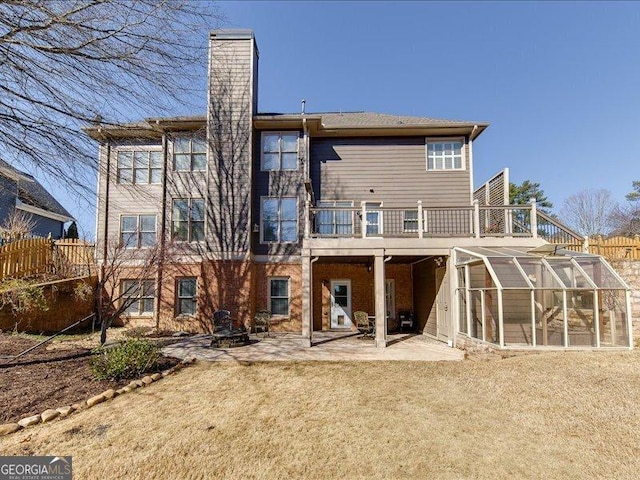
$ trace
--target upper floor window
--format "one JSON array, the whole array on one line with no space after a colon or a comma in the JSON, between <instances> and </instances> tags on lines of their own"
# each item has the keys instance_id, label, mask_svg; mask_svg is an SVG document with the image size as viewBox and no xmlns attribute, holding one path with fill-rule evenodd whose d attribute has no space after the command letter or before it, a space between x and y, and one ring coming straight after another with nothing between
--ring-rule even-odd
<instances>
[{"instance_id":1,"label":"upper floor window","mask_svg":"<svg viewBox=\"0 0 640 480\"><path fill-rule=\"evenodd\" d=\"M191 199L174 199L172 213L172 238L176 240L185 241L204 241L205 204L203 199L189 198Z\"/></svg>"},{"instance_id":2,"label":"upper floor window","mask_svg":"<svg viewBox=\"0 0 640 480\"><path fill-rule=\"evenodd\" d=\"M459 170L464 169L463 154L462 155L463 143L460 141L438 141L436 142L427 142L427 170Z\"/></svg>"},{"instance_id":3,"label":"upper floor window","mask_svg":"<svg viewBox=\"0 0 640 480\"><path fill-rule=\"evenodd\" d=\"M127 215L121 217L120 234L121 245L126 248L133 248L152 247L156 242L156 215Z\"/></svg>"},{"instance_id":4,"label":"upper floor window","mask_svg":"<svg viewBox=\"0 0 640 480\"><path fill-rule=\"evenodd\" d=\"M162 151L136 150L117 151L117 183L124 184L161 184L163 157Z\"/></svg>"},{"instance_id":5,"label":"upper floor window","mask_svg":"<svg viewBox=\"0 0 640 480\"><path fill-rule=\"evenodd\" d=\"M150 279L146 280L123 280L121 284L121 289L122 293L121 300L126 313L133 315L146 315L153 314L154 310L155 296L155 281Z\"/></svg>"},{"instance_id":6,"label":"upper floor window","mask_svg":"<svg viewBox=\"0 0 640 480\"><path fill-rule=\"evenodd\" d=\"M174 163L174 169L177 171L205 171L207 163L207 144L206 139L202 136L177 136L173 141Z\"/></svg>"},{"instance_id":7,"label":"upper floor window","mask_svg":"<svg viewBox=\"0 0 640 480\"><path fill-rule=\"evenodd\" d=\"M261 169L264 171L279 171L288 170L293 171L298 170L298 132L262 132Z\"/></svg>"},{"instance_id":8,"label":"upper floor window","mask_svg":"<svg viewBox=\"0 0 640 480\"><path fill-rule=\"evenodd\" d=\"M293 243L297 241L298 237L298 220L297 199L294 197L284 197L282 198L263 198L262 203L262 242L268 242Z\"/></svg>"}]
</instances>

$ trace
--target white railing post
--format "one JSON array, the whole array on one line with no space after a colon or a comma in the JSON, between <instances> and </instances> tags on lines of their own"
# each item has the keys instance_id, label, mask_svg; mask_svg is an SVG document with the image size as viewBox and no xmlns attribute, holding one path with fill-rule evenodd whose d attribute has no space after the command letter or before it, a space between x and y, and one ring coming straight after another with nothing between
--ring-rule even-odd
<instances>
[{"instance_id":1,"label":"white railing post","mask_svg":"<svg viewBox=\"0 0 640 480\"><path fill-rule=\"evenodd\" d=\"M530 200L531 208L531 229L532 237L534 238L538 238L537 216L537 212L536 199L532 197Z\"/></svg>"},{"instance_id":2,"label":"white railing post","mask_svg":"<svg viewBox=\"0 0 640 480\"><path fill-rule=\"evenodd\" d=\"M583 244L582 249L583 247L583 253L589 253L589 238L588 236L584 236Z\"/></svg>"},{"instance_id":3,"label":"white railing post","mask_svg":"<svg viewBox=\"0 0 640 480\"><path fill-rule=\"evenodd\" d=\"M366 223L367 225L366 216L366 203L365 201L361 201L361 234L362 238L366 238L367 234L366 233Z\"/></svg>"},{"instance_id":4,"label":"white railing post","mask_svg":"<svg viewBox=\"0 0 640 480\"><path fill-rule=\"evenodd\" d=\"M305 201L304 216L305 214L304 234L304 238L309 240L310 236L310 203L309 199L306 199Z\"/></svg>"},{"instance_id":5,"label":"white railing post","mask_svg":"<svg viewBox=\"0 0 640 480\"><path fill-rule=\"evenodd\" d=\"M423 212L422 201L418 200L417 204L418 206L418 236L419 238L423 238Z\"/></svg>"},{"instance_id":6,"label":"white railing post","mask_svg":"<svg viewBox=\"0 0 640 480\"><path fill-rule=\"evenodd\" d=\"M477 199L476 198L473 202L473 209L474 207L473 216L473 224L474 234L476 238L480 238L480 220L479 203Z\"/></svg>"}]
</instances>

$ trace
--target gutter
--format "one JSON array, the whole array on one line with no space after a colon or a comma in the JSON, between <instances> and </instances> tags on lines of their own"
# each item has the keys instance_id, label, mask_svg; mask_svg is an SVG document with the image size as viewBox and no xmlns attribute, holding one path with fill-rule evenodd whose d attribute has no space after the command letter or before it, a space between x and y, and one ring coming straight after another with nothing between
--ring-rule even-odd
<instances>
[{"instance_id":1,"label":"gutter","mask_svg":"<svg viewBox=\"0 0 640 480\"><path fill-rule=\"evenodd\" d=\"M68 222L76 220L72 217L59 214L37 207L27 204L23 202L18 198L16 198L16 203L15 208L30 213L38 215L42 217L48 218L62 222Z\"/></svg>"}]
</instances>

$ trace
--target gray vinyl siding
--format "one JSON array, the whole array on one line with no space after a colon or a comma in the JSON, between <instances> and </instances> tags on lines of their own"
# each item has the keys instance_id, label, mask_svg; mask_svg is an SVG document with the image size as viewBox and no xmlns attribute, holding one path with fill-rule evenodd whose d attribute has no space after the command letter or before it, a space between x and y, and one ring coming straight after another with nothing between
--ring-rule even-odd
<instances>
[{"instance_id":1,"label":"gray vinyl siding","mask_svg":"<svg viewBox=\"0 0 640 480\"><path fill-rule=\"evenodd\" d=\"M4 176L0 176L0 224L15 210L17 186L16 182Z\"/></svg>"},{"instance_id":2,"label":"gray vinyl siding","mask_svg":"<svg viewBox=\"0 0 640 480\"><path fill-rule=\"evenodd\" d=\"M465 139L464 157L465 169L457 171L427 171L425 137L366 137L364 138L311 138L311 164L313 185L317 200L346 199L344 200L383 202L385 207L402 207L415 206L418 200L422 200L424 207L449 206L470 206L471 182L469 168L468 145Z\"/></svg>"},{"instance_id":3,"label":"gray vinyl siding","mask_svg":"<svg viewBox=\"0 0 640 480\"><path fill-rule=\"evenodd\" d=\"M437 332L436 317L436 299L437 291L435 283L435 265L433 261L426 261L412 265L412 275L414 283L414 309L418 331L435 336Z\"/></svg>"},{"instance_id":4,"label":"gray vinyl siding","mask_svg":"<svg viewBox=\"0 0 640 480\"><path fill-rule=\"evenodd\" d=\"M107 200L106 195L107 167L106 146L101 146L100 153L99 188L97 228L97 258L102 260L105 230L105 220L107 228L107 242L119 242L121 216L125 215L156 214L156 233L160 234L160 224L162 200L162 184L145 184L137 185L117 183L117 154L119 150L145 149L161 151L161 141L146 141L144 142L130 142L112 143L108 174L109 182L109 195ZM108 200L108 218L105 218L105 209Z\"/></svg>"},{"instance_id":5,"label":"gray vinyl siding","mask_svg":"<svg viewBox=\"0 0 640 480\"><path fill-rule=\"evenodd\" d=\"M213 241L210 248L215 252L233 256L248 254L250 243L249 233L251 229L251 175L252 121L254 108L254 80L252 76L255 51L253 38L226 39L222 38L211 38L208 120L208 135L210 147L208 186L209 206L207 219L208 229Z\"/></svg>"},{"instance_id":6,"label":"gray vinyl siding","mask_svg":"<svg viewBox=\"0 0 640 480\"><path fill-rule=\"evenodd\" d=\"M304 231L304 204L306 197L306 193L304 185L304 172L301 165L297 171L261 171L261 142L262 132L256 131L254 138L253 185L252 214L252 225L261 226L261 199L265 197L296 197L298 206L298 234L299 242L283 244L274 243L266 244L261 243L260 232L252 232L252 252L257 255L285 255L300 254L300 244ZM299 146L302 138L302 132L299 132Z\"/></svg>"}]
</instances>

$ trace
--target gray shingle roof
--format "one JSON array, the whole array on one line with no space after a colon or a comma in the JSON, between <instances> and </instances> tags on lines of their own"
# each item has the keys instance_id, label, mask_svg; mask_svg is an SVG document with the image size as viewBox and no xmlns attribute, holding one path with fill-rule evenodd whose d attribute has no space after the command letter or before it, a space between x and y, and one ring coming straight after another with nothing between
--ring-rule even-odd
<instances>
[{"instance_id":1,"label":"gray shingle roof","mask_svg":"<svg viewBox=\"0 0 640 480\"><path fill-rule=\"evenodd\" d=\"M371 112L346 112L342 113L321 113L322 123L325 128L356 127L401 127L412 126L423 127L472 126L476 124L483 124L486 122L476 122L429 118L430 117L420 117L395 115Z\"/></svg>"},{"instance_id":2,"label":"gray shingle roof","mask_svg":"<svg viewBox=\"0 0 640 480\"><path fill-rule=\"evenodd\" d=\"M23 202L50 212L68 217L73 218L71 214L30 174L20 171L0 158L0 175L6 176L14 181L18 180L18 198Z\"/></svg>"}]
</instances>

